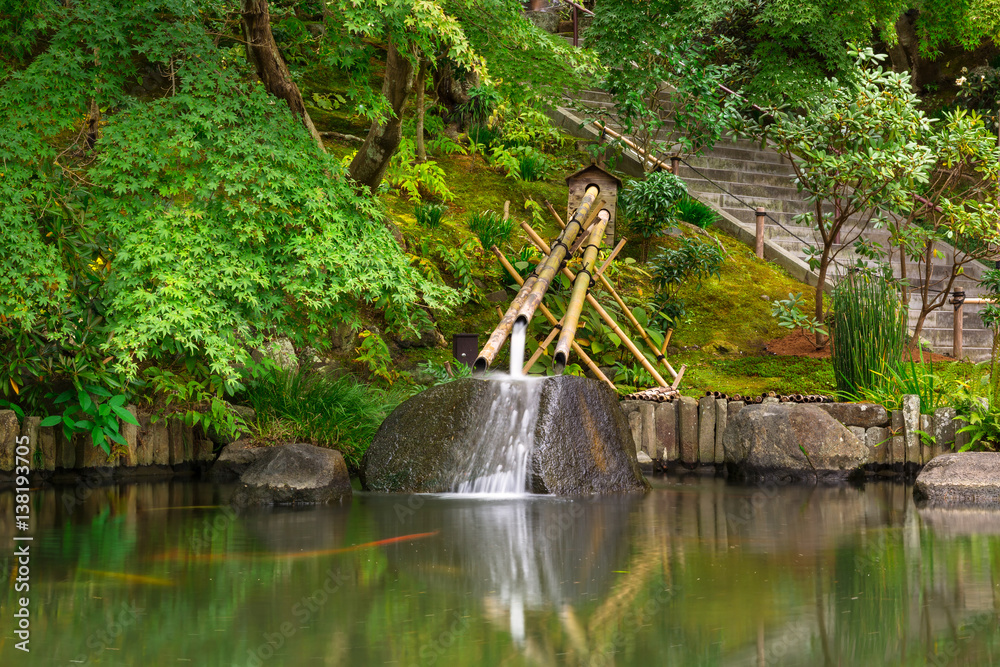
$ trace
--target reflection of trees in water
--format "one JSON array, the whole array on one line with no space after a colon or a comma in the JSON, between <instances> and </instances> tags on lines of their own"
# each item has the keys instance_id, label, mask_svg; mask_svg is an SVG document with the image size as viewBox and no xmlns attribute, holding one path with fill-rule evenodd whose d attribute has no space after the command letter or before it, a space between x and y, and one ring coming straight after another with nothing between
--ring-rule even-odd
<instances>
[{"instance_id":1,"label":"reflection of trees in water","mask_svg":"<svg viewBox=\"0 0 1000 667\"><path fill-rule=\"evenodd\" d=\"M879 484L864 489L759 489L727 486L718 480L692 477L640 497L588 500L473 501L433 498L359 496L349 508L266 512L232 516L222 511L217 490L192 484L100 488L75 512L67 512L50 491L33 492L38 506L32 592L35 637L62 663L92 651L85 645L128 602L144 610L139 625L127 629L104 661L135 665L154 655L163 664L187 657L203 665L247 664L248 654L290 622L294 631L271 664L306 664L320 656L328 664L522 664L555 665L704 664L749 665L898 664L982 665L1000 663L1000 537L986 534L982 516L964 533L953 516L945 520L915 511L907 487ZM334 556L288 559L289 554L334 549L402 535L437 531L434 537ZM171 580L175 586L159 586L88 574L83 570L105 570ZM0 594L0 616L11 610L12 590ZM321 602L322 582L332 574L341 577ZM0 664L13 656L9 645L0 647ZM210 509L161 510L169 505ZM252 551L257 557L225 559Z\"/></svg>"}]
</instances>

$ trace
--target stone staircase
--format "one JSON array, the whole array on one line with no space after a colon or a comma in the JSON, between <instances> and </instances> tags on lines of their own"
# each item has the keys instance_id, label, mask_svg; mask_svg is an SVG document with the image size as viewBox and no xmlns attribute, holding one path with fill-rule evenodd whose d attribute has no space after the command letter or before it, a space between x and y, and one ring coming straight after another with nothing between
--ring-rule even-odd
<instances>
[{"instance_id":1,"label":"stone staircase","mask_svg":"<svg viewBox=\"0 0 1000 667\"><path fill-rule=\"evenodd\" d=\"M768 215L765 221L765 257L783 265L795 278L814 286L818 278L808 267L804 250L807 245L820 246L818 232L795 223L794 216L814 210L792 183L792 165L775 151L749 140L726 135L710 150L699 156L684 157L678 173L686 182L691 195L713 208L720 216L719 225L752 247L755 236L755 207L763 207ZM584 120L594 118L599 111L610 118L608 127L621 132L613 117L614 104L606 92L590 90L551 112L552 120L574 135L591 139L599 138L598 130L591 125L580 126ZM981 306L967 303L964 308L964 356L976 361L989 359L993 333L984 327L978 315ZM952 354L953 306L946 305L928 315L921 336L937 353ZM845 242L831 271L827 284L834 284L858 258L850 247L858 231L851 226L841 235ZM982 296L978 281L986 267L979 263L966 264L966 275L957 279L953 288L964 289L968 297ZM619 169L634 176L642 175L642 159L631 151L625 155ZM888 234L884 229L870 229L864 231L864 237L887 248ZM914 327L919 311L919 295L913 295L910 306L910 326ZM935 269L931 284L946 276L945 266ZM954 250L942 243L938 248L949 260ZM898 277L900 271L897 258L892 267ZM669 154L658 154L660 160L669 163ZM666 93L662 101L670 100Z\"/></svg>"}]
</instances>

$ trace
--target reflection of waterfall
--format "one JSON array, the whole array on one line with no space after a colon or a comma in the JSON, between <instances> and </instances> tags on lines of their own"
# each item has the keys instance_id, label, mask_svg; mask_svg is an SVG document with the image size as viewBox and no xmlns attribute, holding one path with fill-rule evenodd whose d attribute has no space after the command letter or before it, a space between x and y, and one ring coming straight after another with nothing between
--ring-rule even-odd
<instances>
[{"instance_id":1,"label":"reflection of waterfall","mask_svg":"<svg viewBox=\"0 0 1000 667\"><path fill-rule=\"evenodd\" d=\"M525 494L528 488L528 468L532 451L541 385L538 379L504 377L490 382L490 388L494 395L489 413L469 446L469 455L463 466L457 470L451 488L458 493Z\"/></svg>"}]
</instances>

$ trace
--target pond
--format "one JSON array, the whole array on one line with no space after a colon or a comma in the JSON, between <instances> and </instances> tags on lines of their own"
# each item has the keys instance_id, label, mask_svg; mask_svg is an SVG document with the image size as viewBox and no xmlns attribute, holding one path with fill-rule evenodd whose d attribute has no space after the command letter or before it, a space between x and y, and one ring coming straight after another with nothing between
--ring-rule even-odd
<instances>
[{"instance_id":1,"label":"pond","mask_svg":"<svg viewBox=\"0 0 1000 667\"><path fill-rule=\"evenodd\" d=\"M16 650L11 620L17 603L12 584L0 597L0 665L476 665L979 665L1000 664L1000 513L918 511L908 486L881 482L860 488L738 487L712 477L653 477L653 491L643 496L567 500L544 497L381 496L358 493L349 506L231 512L225 503L232 489L194 482L144 483L85 490L58 488L32 491L31 654ZM13 495L0 493L0 565L9 573L13 565Z\"/></svg>"}]
</instances>

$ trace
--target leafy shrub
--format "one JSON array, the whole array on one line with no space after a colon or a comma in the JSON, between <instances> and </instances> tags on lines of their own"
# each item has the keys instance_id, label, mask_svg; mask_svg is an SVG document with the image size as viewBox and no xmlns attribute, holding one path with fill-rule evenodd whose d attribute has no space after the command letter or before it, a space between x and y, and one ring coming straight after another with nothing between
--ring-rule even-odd
<instances>
[{"instance_id":1,"label":"leafy shrub","mask_svg":"<svg viewBox=\"0 0 1000 667\"><path fill-rule=\"evenodd\" d=\"M535 181L544 179L552 167L550 159L542 153L529 146L521 146L507 147L503 145L495 145L491 151L491 161L494 166L516 180Z\"/></svg>"},{"instance_id":2,"label":"leafy shrub","mask_svg":"<svg viewBox=\"0 0 1000 667\"><path fill-rule=\"evenodd\" d=\"M258 369L257 376L247 381L245 395L247 402L256 412L259 432L273 434L284 439L308 442L340 450L349 465L356 468L380 424L402 397L398 392L391 392L363 384L349 376L331 377L304 369L286 370L279 368Z\"/></svg>"},{"instance_id":3,"label":"leafy shrub","mask_svg":"<svg viewBox=\"0 0 1000 667\"><path fill-rule=\"evenodd\" d=\"M509 240L513 232L513 220L509 218L505 220L501 215L493 211L485 211L480 213L474 213L468 217L468 225L470 230L477 235L484 250L488 251L494 244L498 246Z\"/></svg>"},{"instance_id":4,"label":"leafy shrub","mask_svg":"<svg viewBox=\"0 0 1000 667\"><path fill-rule=\"evenodd\" d=\"M444 170L434 161L417 162L415 144L411 138L404 137L391 159L384 178L386 184L405 193L411 202L421 202L424 197L434 197L446 201L454 200L454 195L447 187Z\"/></svg>"},{"instance_id":5,"label":"leafy shrub","mask_svg":"<svg viewBox=\"0 0 1000 667\"><path fill-rule=\"evenodd\" d=\"M680 239L678 247L661 251L652 261L652 281L657 293L650 305L654 311L653 321L658 321L666 328L675 328L687 312L685 301L679 297L679 292L686 284L693 285L694 289L699 289L703 281L713 275L719 277L724 258L722 251L718 246L706 240L700 240L686 237Z\"/></svg>"},{"instance_id":6,"label":"leafy shrub","mask_svg":"<svg viewBox=\"0 0 1000 667\"><path fill-rule=\"evenodd\" d=\"M832 361L838 390L845 395L855 395L867 389L885 386L898 374L909 337L907 311L895 286L884 276L868 272L851 273L837 284L832 293Z\"/></svg>"},{"instance_id":7,"label":"leafy shrub","mask_svg":"<svg viewBox=\"0 0 1000 667\"><path fill-rule=\"evenodd\" d=\"M641 240L640 261L647 261L649 248L652 240L676 222L676 203L686 195L686 184L678 177L669 172L662 171L650 174L642 181L633 181L621 194L619 201L627 215L628 229Z\"/></svg>"},{"instance_id":8,"label":"leafy shrub","mask_svg":"<svg viewBox=\"0 0 1000 667\"><path fill-rule=\"evenodd\" d=\"M820 323L813 318L805 315L800 308L803 304L802 293L789 293L788 299L776 301L772 308L772 316L778 319L779 326L792 330L799 329L814 336L814 346L817 342L816 338L817 334L826 336L827 332Z\"/></svg>"},{"instance_id":9,"label":"leafy shrub","mask_svg":"<svg viewBox=\"0 0 1000 667\"><path fill-rule=\"evenodd\" d=\"M678 200L676 204L676 216L678 220L706 229L716 221L717 215L710 207L699 201L689 196L685 196Z\"/></svg>"},{"instance_id":10,"label":"leafy shrub","mask_svg":"<svg viewBox=\"0 0 1000 667\"><path fill-rule=\"evenodd\" d=\"M429 203L417 205L414 210L415 218L420 225L428 229L437 229L440 225L447 207L440 204Z\"/></svg>"}]
</instances>

